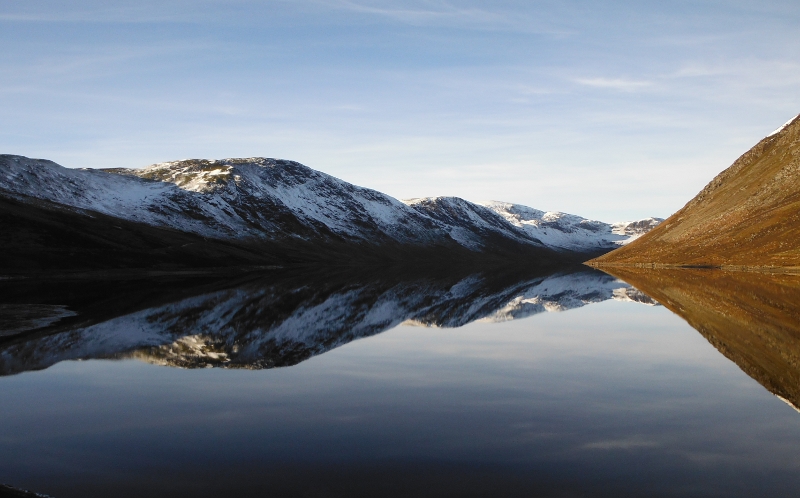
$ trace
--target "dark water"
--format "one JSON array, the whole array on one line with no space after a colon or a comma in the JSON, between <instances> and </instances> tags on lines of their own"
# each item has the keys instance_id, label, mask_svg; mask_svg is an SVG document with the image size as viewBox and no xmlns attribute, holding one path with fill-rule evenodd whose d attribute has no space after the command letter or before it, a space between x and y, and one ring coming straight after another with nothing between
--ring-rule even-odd
<instances>
[{"instance_id":1,"label":"dark water","mask_svg":"<svg viewBox=\"0 0 800 498\"><path fill-rule=\"evenodd\" d=\"M625 275L665 303L665 307L619 279L591 270L566 269L555 274L510 272L425 274L401 271L253 275L237 281L173 280L114 282L5 282L0 288L0 322L8 333L0 341L0 482L60 497L90 496L795 496L800 480L800 416L792 406L796 355L798 277L751 276L733 283L699 272L684 276ZM769 296L768 303L753 307L746 297Z\"/></svg>"}]
</instances>

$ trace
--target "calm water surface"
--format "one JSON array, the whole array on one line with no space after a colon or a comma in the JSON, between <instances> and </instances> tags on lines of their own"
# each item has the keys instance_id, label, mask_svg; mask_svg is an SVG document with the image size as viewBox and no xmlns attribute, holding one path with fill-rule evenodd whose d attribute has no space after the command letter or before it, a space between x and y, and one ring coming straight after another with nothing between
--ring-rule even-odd
<instances>
[{"instance_id":1,"label":"calm water surface","mask_svg":"<svg viewBox=\"0 0 800 498\"><path fill-rule=\"evenodd\" d=\"M598 272L569 270L556 275L411 277L275 277L223 286L196 284L197 292L146 299L153 291L125 291L127 301L105 297L101 304L119 311L98 314L91 304L100 298L5 285L6 306L17 314L23 302L54 306L59 320L50 324L45 317L0 346L0 482L60 497L117 496L795 496L800 480L800 413L764 387L768 382L725 356L682 318L619 280Z\"/></svg>"}]
</instances>

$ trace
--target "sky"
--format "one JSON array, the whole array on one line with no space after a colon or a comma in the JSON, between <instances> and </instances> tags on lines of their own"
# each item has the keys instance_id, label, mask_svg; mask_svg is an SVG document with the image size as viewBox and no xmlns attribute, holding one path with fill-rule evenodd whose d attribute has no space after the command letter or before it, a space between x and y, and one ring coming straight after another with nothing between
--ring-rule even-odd
<instances>
[{"instance_id":1,"label":"sky","mask_svg":"<svg viewBox=\"0 0 800 498\"><path fill-rule=\"evenodd\" d=\"M693 0L689 1L589 1L305 0L225 1L203 0L70 1L0 1L0 152L49 159L68 167L143 167L153 163L189 158L268 157L292 159L345 180L401 198L452 195L474 201L501 200L610 222L668 215L680 208L716 175L759 140L800 112L800 2L786 1Z\"/></svg>"}]
</instances>

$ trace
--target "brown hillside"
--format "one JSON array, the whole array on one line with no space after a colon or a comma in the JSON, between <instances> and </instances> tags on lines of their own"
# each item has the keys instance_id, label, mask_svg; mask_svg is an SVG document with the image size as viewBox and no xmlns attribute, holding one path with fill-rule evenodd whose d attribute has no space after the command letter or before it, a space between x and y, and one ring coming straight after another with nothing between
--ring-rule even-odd
<instances>
[{"instance_id":1,"label":"brown hillside","mask_svg":"<svg viewBox=\"0 0 800 498\"><path fill-rule=\"evenodd\" d=\"M630 244L589 262L593 266L685 265L718 266L726 265L800 267L800 115L777 133L762 140L709 183L695 198L653 230Z\"/></svg>"},{"instance_id":2,"label":"brown hillside","mask_svg":"<svg viewBox=\"0 0 800 498\"><path fill-rule=\"evenodd\" d=\"M791 402L793 406L800 408L800 323L796 320L800 313L800 276L796 275L690 269L645 269L617 266L606 271L624 280L650 296L684 319L724 355L771 392Z\"/></svg>"}]
</instances>

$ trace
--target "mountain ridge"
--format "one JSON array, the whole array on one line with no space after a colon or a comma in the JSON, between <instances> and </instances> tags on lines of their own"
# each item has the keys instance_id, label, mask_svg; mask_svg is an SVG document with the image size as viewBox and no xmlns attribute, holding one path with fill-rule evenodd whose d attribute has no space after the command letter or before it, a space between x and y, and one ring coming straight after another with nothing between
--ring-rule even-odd
<instances>
[{"instance_id":1,"label":"mountain ridge","mask_svg":"<svg viewBox=\"0 0 800 498\"><path fill-rule=\"evenodd\" d=\"M0 201L0 221L5 233L30 233L13 247L1 240L0 246L19 263L35 258L25 252L25 240L34 247L40 239L53 239L45 248L33 247L31 253L46 253L55 267L60 245L53 231L68 232L71 224L80 228L67 238L84 237L64 251L72 255L84 249L97 255L112 247L126 247L116 236L147 232L146 241L135 241L157 265L181 265L182 249L209 245L203 265L211 265L216 253L236 252L235 264L274 264L279 261L354 259L394 260L431 258L434 252L451 254L457 261L483 258L536 261L546 264L564 260L576 261L608 250L633 236L625 233L612 234L612 225L558 213L561 224L546 220L509 221L509 205L526 212L545 213L522 206L496 202L483 205L456 198L431 198L401 201L371 189L357 186L292 161L264 158L172 161L138 169L111 168L99 170L64 168L52 161L0 154ZM32 213L21 213L39 220L28 227L13 220L28 205ZM632 222L647 227L658 220ZM531 227L543 223L547 228L538 232ZM187 263L197 255L186 254ZM150 264L143 255L141 264ZM232 264L222 259L222 266Z\"/></svg>"}]
</instances>

